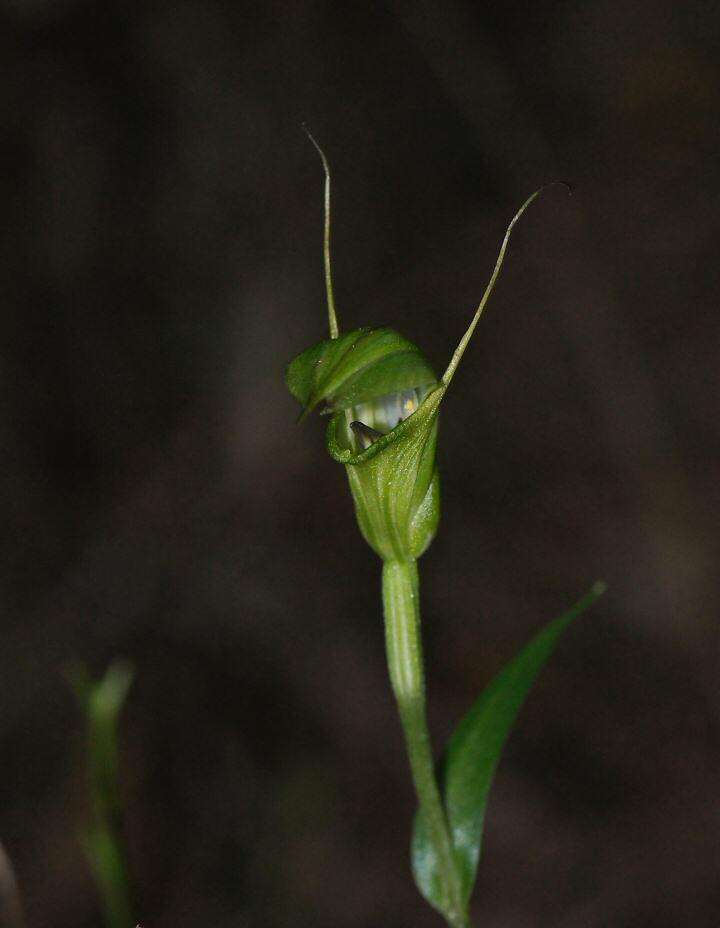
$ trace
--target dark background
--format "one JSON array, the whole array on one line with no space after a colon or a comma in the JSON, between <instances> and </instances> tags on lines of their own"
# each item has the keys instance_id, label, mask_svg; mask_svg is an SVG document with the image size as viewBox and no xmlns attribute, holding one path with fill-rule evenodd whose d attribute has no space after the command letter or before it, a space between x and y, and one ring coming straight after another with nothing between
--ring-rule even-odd
<instances>
[{"instance_id":1,"label":"dark background","mask_svg":"<svg viewBox=\"0 0 720 928\"><path fill-rule=\"evenodd\" d=\"M378 563L356 530L342 469L327 456L318 420L296 429L297 408L282 384L285 362L326 333L321 253L322 171L299 125L306 120L326 148L334 170L336 286L341 326L391 324L417 342L442 371L488 279L506 223L529 192L553 179L572 181L574 198L555 187L522 219L492 301L443 407L440 450L444 500L440 533L421 565L432 727L438 747L482 686L531 634L601 577L611 591L566 637L533 693L503 758L491 801L474 915L484 928L715 928L720 910L720 776L718 459L720 18L716 3L406 2L367 4L171 0L141 3L3 0L0 15L2 381L2 630L0 652L0 837L16 865L30 927L95 928L101 918L76 833L87 808L80 715L62 673L69 660L82 659L99 675L114 656L130 657L138 669L123 726L128 843L143 927L429 928L441 922L414 891L406 859L413 798L384 666Z\"/></svg>"}]
</instances>

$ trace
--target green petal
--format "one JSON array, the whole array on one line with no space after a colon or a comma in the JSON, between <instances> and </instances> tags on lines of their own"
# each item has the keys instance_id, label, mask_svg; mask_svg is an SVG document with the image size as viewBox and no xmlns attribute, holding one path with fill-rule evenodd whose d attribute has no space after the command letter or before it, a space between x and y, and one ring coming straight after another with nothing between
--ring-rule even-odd
<instances>
[{"instance_id":1,"label":"green petal","mask_svg":"<svg viewBox=\"0 0 720 928\"><path fill-rule=\"evenodd\" d=\"M324 400L335 410L348 408L356 403L402 389L426 385L436 381L436 377L417 347L391 328L360 328L334 339L325 340L305 351L291 362L285 375L288 389L305 408L304 416Z\"/></svg>"},{"instance_id":2,"label":"green petal","mask_svg":"<svg viewBox=\"0 0 720 928\"><path fill-rule=\"evenodd\" d=\"M435 374L423 356L415 347L404 350L397 350L393 353L384 356L363 368L347 380L333 398L333 410L342 410L379 397L402 392L407 389L434 385L437 381Z\"/></svg>"}]
</instances>

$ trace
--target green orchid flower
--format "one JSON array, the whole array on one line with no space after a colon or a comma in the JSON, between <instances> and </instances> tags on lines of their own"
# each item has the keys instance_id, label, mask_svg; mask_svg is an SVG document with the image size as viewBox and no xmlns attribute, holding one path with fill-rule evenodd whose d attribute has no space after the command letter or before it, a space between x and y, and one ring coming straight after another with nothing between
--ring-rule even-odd
<instances>
[{"instance_id":1,"label":"green orchid flower","mask_svg":"<svg viewBox=\"0 0 720 928\"><path fill-rule=\"evenodd\" d=\"M441 511L436 451L439 410L447 391L497 281L512 231L522 215L547 187L530 195L509 223L490 279L480 302L445 371L439 380L418 347L391 328L360 328L340 335L334 301L330 254L330 173L327 158L313 137L308 133L322 160L325 173L325 221L323 247L330 337L307 349L290 363L286 376L287 387L304 408L300 420L316 409L330 416L325 440L330 455L346 467L359 527L367 542L383 561L383 598L389 674L398 706L419 806L412 844L413 869L418 888L453 928L468 928L468 906L477 866L487 793L502 747L527 692L565 625L602 592L598 585L576 606L537 636L486 690L458 728L446 754L445 777L449 790L442 796L435 773L426 719L424 674L420 631L418 558L426 551L436 532Z\"/></svg>"},{"instance_id":2,"label":"green orchid flower","mask_svg":"<svg viewBox=\"0 0 720 928\"><path fill-rule=\"evenodd\" d=\"M442 378L438 379L418 347L391 328L360 328L340 336L334 302L330 256L330 174L326 156L311 137L323 161L326 177L324 251L330 337L306 350L290 363L286 377L288 388L304 407L301 420L324 402L323 412L331 416L326 435L327 449L335 460L346 465L360 530L369 544L384 561L417 559L432 541L439 521L439 481L435 457L438 413L442 400L493 289L501 269L510 235L518 219L545 187L527 198L507 228L493 274L481 301Z\"/></svg>"},{"instance_id":3,"label":"green orchid flower","mask_svg":"<svg viewBox=\"0 0 720 928\"><path fill-rule=\"evenodd\" d=\"M359 525L367 542L383 560L401 560L420 557L433 538L439 518L439 493L435 451L440 393L436 376L418 348L390 328L362 328L312 347L292 362L286 378L291 391L309 411L322 401L331 417L327 429L327 447L334 459L346 465Z\"/></svg>"}]
</instances>

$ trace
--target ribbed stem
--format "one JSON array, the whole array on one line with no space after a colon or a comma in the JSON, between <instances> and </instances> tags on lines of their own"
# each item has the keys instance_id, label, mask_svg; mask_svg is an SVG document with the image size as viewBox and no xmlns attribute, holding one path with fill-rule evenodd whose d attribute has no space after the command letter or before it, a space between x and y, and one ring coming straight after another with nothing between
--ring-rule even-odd
<instances>
[{"instance_id":1,"label":"ribbed stem","mask_svg":"<svg viewBox=\"0 0 720 928\"><path fill-rule=\"evenodd\" d=\"M460 881L454 858L451 836L436 779L426 715L425 686L420 625L418 572L415 560L383 562L383 598L385 617L386 647L390 678L397 702L405 739L412 776L420 808L431 839L436 850L447 902L447 919L454 928L467 928L468 923L461 897Z\"/></svg>"}]
</instances>

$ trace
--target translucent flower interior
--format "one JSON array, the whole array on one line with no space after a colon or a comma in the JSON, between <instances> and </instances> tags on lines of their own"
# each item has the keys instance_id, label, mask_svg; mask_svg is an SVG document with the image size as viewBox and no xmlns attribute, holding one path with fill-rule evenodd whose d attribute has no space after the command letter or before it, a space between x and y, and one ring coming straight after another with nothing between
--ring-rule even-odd
<instances>
[{"instance_id":1,"label":"translucent flower interior","mask_svg":"<svg viewBox=\"0 0 720 928\"><path fill-rule=\"evenodd\" d=\"M345 427L342 431L343 444L354 453L358 453L366 449L378 438L391 432L396 426L414 413L431 390L433 385L425 385L386 395L364 402L345 410L344 423Z\"/></svg>"}]
</instances>

